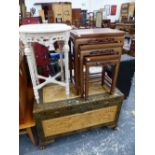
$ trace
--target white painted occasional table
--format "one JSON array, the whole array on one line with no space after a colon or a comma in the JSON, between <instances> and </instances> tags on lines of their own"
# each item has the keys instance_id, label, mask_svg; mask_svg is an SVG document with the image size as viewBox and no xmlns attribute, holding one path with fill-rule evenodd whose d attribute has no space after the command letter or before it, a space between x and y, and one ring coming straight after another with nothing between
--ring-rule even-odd
<instances>
[{"instance_id":1,"label":"white painted occasional table","mask_svg":"<svg viewBox=\"0 0 155 155\"><path fill-rule=\"evenodd\" d=\"M23 25L19 27L20 38L24 45L24 51L27 58L28 65L30 73L33 86L34 93L36 101L38 104L40 102L39 97L39 91L37 91L47 84L52 83L58 84L62 86L66 87L66 96L69 96L70 91L69 90L69 76L68 57L69 47L68 43L70 34L71 27L65 24L62 24L55 23L51 24L37 24ZM55 41L64 41L63 49L65 62L65 82L63 81L57 81L56 78L61 75L62 75L62 70L54 76L53 77L49 76L50 77L46 77L39 75L38 75L35 57L33 49L31 45L32 42L36 42L41 44L49 48L50 49L54 47L53 45ZM42 79L46 81L42 83L39 83L39 79Z\"/></svg>"}]
</instances>

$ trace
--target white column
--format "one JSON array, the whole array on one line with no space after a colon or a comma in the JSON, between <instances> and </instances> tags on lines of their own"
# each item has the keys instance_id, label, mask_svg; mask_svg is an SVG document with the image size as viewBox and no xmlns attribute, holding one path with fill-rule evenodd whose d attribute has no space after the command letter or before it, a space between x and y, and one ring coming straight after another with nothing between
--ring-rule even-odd
<instances>
[{"instance_id":1,"label":"white column","mask_svg":"<svg viewBox=\"0 0 155 155\"><path fill-rule=\"evenodd\" d=\"M30 46L32 57L32 61L34 68L34 70L35 74L34 72L35 76L36 81L37 79L37 84L39 84L40 83L38 78L38 74L36 62L34 50L32 46Z\"/></svg>"},{"instance_id":2,"label":"white column","mask_svg":"<svg viewBox=\"0 0 155 155\"><path fill-rule=\"evenodd\" d=\"M69 62L68 55L69 49L68 40L66 40L64 44L64 48L65 60L65 73L66 87L66 94L68 98L70 93L69 84Z\"/></svg>"},{"instance_id":3,"label":"white column","mask_svg":"<svg viewBox=\"0 0 155 155\"><path fill-rule=\"evenodd\" d=\"M33 54L31 48L30 43L27 43L23 46L25 46L24 51L27 58L27 60L29 68L31 78L34 92L34 95L37 103L39 103L39 93L37 87L37 81L35 73L35 69L33 61Z\"/></svg>"}]
</instances>

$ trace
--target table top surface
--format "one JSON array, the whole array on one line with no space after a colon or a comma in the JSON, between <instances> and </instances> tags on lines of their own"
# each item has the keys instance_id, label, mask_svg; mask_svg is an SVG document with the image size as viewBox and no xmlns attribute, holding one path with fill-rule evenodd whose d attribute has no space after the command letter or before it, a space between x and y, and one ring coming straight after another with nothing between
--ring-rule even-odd
<instances>
[{"instance_id":1,"label":"table top surface","mask_svg":"<svg viewBox=\"0 0 155 155\"><path fill-rule=\"evenodd\" d=\"M132 25L131 26L136 24L134 23L116 23L116 25L130 25L128 26Z\"/></svg>"},{"instance_id":2,"label":"table top surface","mask_svg":"<svg viewBox=\"0 0 155 155\"><path fill-rule=\"evenodd\" d=\"M101 86L100 82L89 83L89 96L88 100L86 100L75 94L75 90L72 84L70 84L70 93L69 98L67 97L65 92L65 88L59 85L48 85L44 87L41 91L41 102L40 104L36 104L35 102L33 112L35 113L39 112L53 109L53 110L66 107L72 107L89 103L94 102L94 101L97 102L101 100L103 101L109 99L107 100L112 100L123 99L123 94L117 89L116 89L114 94L113 95L109 93L109 88L105 86Z\"/></svg>"},{"instance_id":3,"label":"table top surface","mask_svg":"<svg viewBox=\"0 0 155 155\"><path fill-rule=\"evenodd\" d=\"M76 30L71 30L71 34L74 36L79 37L85 37L95 35L112 35L117 34L124 35L125 34L124 31L116 30L118 29L103 28L95 28L93 29L82 29L78 30L80 29Z\"/></svg>"},{"instance_id":4,"label":"table top surface","mask_svg":"<svg viewBox=\"0 0 155 155\"><path fill-rule=\"evenodd\" d=\"M22 33L50 33L63 32L68 31L72 29L71 26L65 25L67 24L58 23L55 23L51 24L33 24L23 25L19 27L19 32Z\"/></svg>"}]
</instances>

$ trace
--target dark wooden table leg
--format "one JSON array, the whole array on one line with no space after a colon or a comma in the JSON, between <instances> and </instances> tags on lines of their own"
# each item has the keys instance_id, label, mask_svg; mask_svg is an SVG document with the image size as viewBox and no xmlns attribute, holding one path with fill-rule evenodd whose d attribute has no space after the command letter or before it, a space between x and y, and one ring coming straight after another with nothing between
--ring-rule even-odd
<instances>
[{"instance_id":1,"label":"dark wooden table leg","mask_svg":"<svg viewBox=\"0 0 155 155\"><path fill-rule=\"evenodd\" d=\"M79 73L80 77L80 91L81 97L83 97L84 91L84 81L83 83L84 79L84 75L83 71L84 67L83 62L83 57L80 57L80 75Z\"/></svg>"},{"instance_id":2,"label":"dark wooden table leg","mask_svg":"<svg viewBox=\"0 0 155 155\"><path fill-rule=\"evenodd\" d=\"M117 78L119 69L119 63L118 61L115 65L112 77L112 83L110 93L113 94L115 90Z\"/></svg>"},{"instance_id":3,"label":"dark wooden table leg","mask_svg":"<svg viewBox=\"0 0 155 155\"><path fill-rule=\"evenodd\" d=\"M79 65L78 60L78 44L75 40L74 47L75 45L74 58L74 78L75 86L76 94L79 95L79 82L78 77L79 79L78 68L79 68L78 63Z\"/></svg>"},{"instance_id":4,"label":"dark wooden table leg","mask_svg":"<svg viewBox=\"0 0 155 155\"><path fill-rule=\"evenodd\" d=\"M32 131L31 127L26 129L29 137L33 145L34 144L35 146L35 141Z\"/></svg>"},{"instance_id":5,"label":"dark wooden table leg","mask_svg":"<svg viewBox=\"0 0 155 155\"><path fill-rule=\"evenodd\" d=\"M85 64L86 68L85 73L85 99L89 98L88 97L88 91L89 87L88 89L89 85L89 64L88 66L86 62L86 66Z\"/></svg>"},{"instance_id":6,"label":"dark wooden table leg","mask_svg":"<svg viewBox=\"0 0 155 155\"><path fill-rule=\"evenodd\" d=\"M69 45L70 49L69 54L69 64L70 76L70 80L72 84L72 68L73 70L72 63L73 63L72 60L72 50L73 50L71 46L71 40L69 40Z\"/></svg>"},{"instance_id":7,"label":"dark wooden table leg","mask_svg":"<svg viewBox=\"0 0 155 155\"><path fill-rule=\"evenodd\" d=\"M102 87L104 85L105 75L105 66L102 66L102 73L101 78L102 76L101 82Z\"/></svg>"}]
</instances>

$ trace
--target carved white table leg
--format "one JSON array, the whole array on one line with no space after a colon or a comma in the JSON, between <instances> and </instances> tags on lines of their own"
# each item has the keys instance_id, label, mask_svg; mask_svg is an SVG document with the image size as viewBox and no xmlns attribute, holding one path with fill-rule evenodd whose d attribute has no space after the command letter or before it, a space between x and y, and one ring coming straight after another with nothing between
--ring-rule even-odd
<instances>
[{"instance_id":1,"label":"carved white table leg","mask_svg":"<svg viewBox=\"0 0 155 155\"><path fill-rule=\"evenodd\" d=\"M37 87L37 81L35 73L35 67L33 61L33 55L30 44L28 43L26 44L25 45L24 51L27 59L27 60L29 68L31 78L34 92L35 100L36 98L37 103L39 103L39 95Z\"/></svg>"},{"instance_id":2,"label":"carved white table leg","mask_svg":"<svg viewBox=\"0 0 155 155\"><path fill-rule=\"evenodd\" d=\"M65 41L64 49L65 59L65 73L66 87L66 96L69 97L70 92L69 89L70 91L69 86L69 67L68 58L69 48L68 41Z\"/></svg>"},{"instance_id":3,"label":"carved white table leg","mask_svg":"<svg viewBox=\"0 0 155 155\"><path fill-rule=\"evenodd\" d=\"M35 79L36 79L38 85L40 83L38 78L38 74L36 62L34 50L32 46L30 46L32 57L32 61L34 68Z\"/></svg>"},{"instance_id":4,"label":"carved white table leg","mask_svg":"<svg viewBox=\"0 0 155 155\"><path fill-rule=\"evenodd\" d=\"M63 61L63 54L61 50L60 57L60 61L61 73L61 81L64 81L64 74Z\"/></svg>"}]
</instances>

